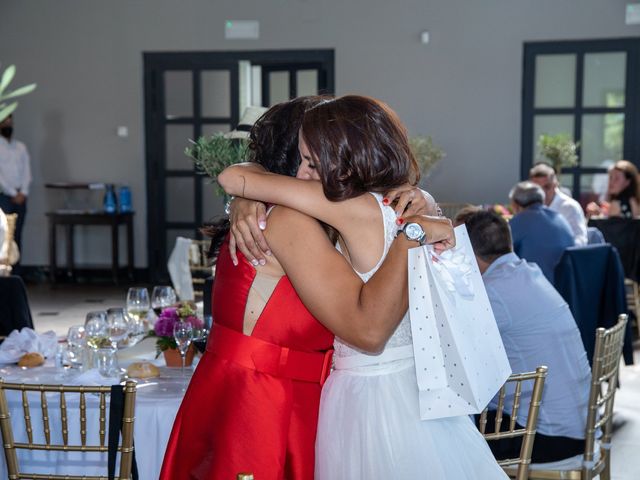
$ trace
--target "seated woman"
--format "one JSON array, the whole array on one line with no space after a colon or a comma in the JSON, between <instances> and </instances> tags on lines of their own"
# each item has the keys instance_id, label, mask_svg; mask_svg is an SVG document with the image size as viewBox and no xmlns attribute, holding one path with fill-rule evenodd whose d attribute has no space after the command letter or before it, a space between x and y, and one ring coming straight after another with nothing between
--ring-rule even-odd
<instances>
[{"instance_id":1,"label":"seated woman","mask_svg":"<svg viewBox=\"0 0 640 480\"><path fill-rule=\"evenodd\" d=\"M219 249L213 296L214 323L207 348L197 368L176 418L163 463L161 479L191 478L204 479L233 479L238 472L251 472L260 480L311 479L314 474L314 449L321 387L330 371L334 331L365 350L379 349L395 329L407 308L407 249L418 244L401 236L391 245L388 260L366 286L339 253L320 223L310 217L277 206L269 218L268 234L274 253L255 266L240 254L236 265L231 256L227 238ZM251 133L251 144L255 160L281 173L292 173L291 165L297 164L297 134L305 109L323 99L304 98L274 106L256 123ZM429 242L451 241L453 233L449 222L443 219L415 216L410 218L424 227ZM389 187L406 184L406 175L398 175ZM298 171L310 172L309 162L305 161Z\"/></svg>"},{"instance_id":2,"label":"seated woman","mask_svg":"<svg viewBox=\"0 0 640 480\"><path fill-rule=\"evenodd\" d=\"M606 200L599 205L594 202L587 205L587 215L594 216L600 215L610 217L637 218L640 217L640 194L638 170L634 164L626 160L620 160L613 165L609 171L609 179Z\"/></svg>"}]
</instances>

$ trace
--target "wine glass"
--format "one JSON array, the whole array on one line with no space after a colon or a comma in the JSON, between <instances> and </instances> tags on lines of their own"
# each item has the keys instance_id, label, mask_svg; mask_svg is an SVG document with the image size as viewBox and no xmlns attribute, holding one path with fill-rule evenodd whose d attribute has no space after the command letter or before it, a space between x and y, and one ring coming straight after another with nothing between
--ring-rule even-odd
<instances>
[{"instance_id":1,"label":"wine glass","mask_svg":"<svg viewBox=\"0 0 640 480\"><path fill-rule=\"evenodd\" d=\"M181 356L182 363L181 364L181 374L184 382L184 375L185 359L186 353L192 341L193 337L193 326L189 323L180 321L175 324L173 330L174 338Z\"/></svg>"},{"instance_id":2,"label":"wine glass","mask_svg":"<svg viewBox=\"0 0 640 480\"><path fill-rule=\"evenodd\" d=\"M147 317L150 306L149 294L147 288L136 288L128 289L126 304L127 315L129 318L129 332L131 339L132 346L143 338L147 330Z\"/></svg>"},{"instance_id":3,"label":"wine glass","mask_svg":"<svg viewBox=\"0 0 640 480\"><path fill-rule=\"evenodd\" d=\"M129 327L125 313L123 308L111 308L107 310L107 318L108 334L109 338L113 344L114 348L117 348L120 343L128 336L129 331Z\"/></svg>"},{"instance_id":4,"label":"wine glass","mask_svg":"<svg viewBox=\"0 0 640 480\"><path fill-rule=\"evenodd\" d=\"M67 340L68 348L67 352L68 360L72 368L78 368L82 366L83 355L83 351L86 345L85 330L84 326L80 325L70 326L67 335Z\"/></svg>"},{"instance_id":5,"label":"wine glass","mask_svg":"<svg viewBox=\"0 0 640 480\"><path fill-rule=\"evenodd\" d=\"M154 286L151 297L151 306L158 317L163 309L176 303L177 299L176 294L174 290L171 286Z\"/></svg>"}]
</instances>

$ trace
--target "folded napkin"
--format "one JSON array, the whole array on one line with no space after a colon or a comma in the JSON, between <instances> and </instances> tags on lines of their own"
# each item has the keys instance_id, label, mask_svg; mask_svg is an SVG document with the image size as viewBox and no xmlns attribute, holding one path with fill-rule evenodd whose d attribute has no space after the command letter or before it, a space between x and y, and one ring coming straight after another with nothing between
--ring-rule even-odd
<instances>
[{"instance_id":1,"label":"folded napkin","mask_svg":"<svg viewBox=\"0 0 640 480\"><path fill-rule=\"evenodd\" d=\"M90 369L75 377L73 379L70 383L74 385L97 386L102 386L119 384L121 380L120 376L112 377L106 377L101 374L98 369Z\"/></svg>"},{"instance_id":2,"label":"folded napkin","mask_svg":"<svg viewBox=\"0 0 640 480\"><path fill-rule=\"evenodd\" d=\"M48 331L42 334L38 334L32 328L24 327L21 331L13 330L0 346L0 364L15 363L26 353L35 352L40 353L44 358L54 357L57 346L57 338L54 331Z\"/></svg>"}]
</instances>

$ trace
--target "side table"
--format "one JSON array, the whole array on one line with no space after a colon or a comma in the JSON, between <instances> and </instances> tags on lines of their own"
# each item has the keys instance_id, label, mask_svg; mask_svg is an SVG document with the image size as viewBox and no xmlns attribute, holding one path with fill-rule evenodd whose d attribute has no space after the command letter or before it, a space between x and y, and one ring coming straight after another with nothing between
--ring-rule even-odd
<instances>
[{"instance_id":1,"label":"side table","mask_svg":"<svg viewBox=\"0 0 640 480\"><path fill-rule=\"evenodd\" d=\"M113 282L118 285L119 257L119 247L118 228L121 224L126 226L127 236L127 271L129 279L133 281L134 258L133 219L134 212L116 213L69 211L56 211L47 213L49 225L50 280L52 284L56 282L57 260L57 249L56 226L65 226L66 236L66 246L67 268L68 275L73 276L74 266L74 250L73 229L75 225L105 225L111 227L112 260L111 266Z\"/></svg>"}]
</instances>

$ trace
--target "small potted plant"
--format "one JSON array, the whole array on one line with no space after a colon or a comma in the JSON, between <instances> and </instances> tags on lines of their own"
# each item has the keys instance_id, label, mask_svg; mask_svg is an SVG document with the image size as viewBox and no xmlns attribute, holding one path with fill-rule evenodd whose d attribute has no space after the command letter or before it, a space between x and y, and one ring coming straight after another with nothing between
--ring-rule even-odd
<instances>
[{"instance_id":1,"label":"small potted plant","mask_svg":"<svg viewBox=\"0 0 640 480\"><path fill-rule=\"evenodd\" d=\"M538 140L538 149L542 160L547 160L551 162L557 174L561 173L563 167L573 167L577 165L578 161L577 149L580 142L574 142L568 134L561 134L553 135L541 134Z\"/></svg>"},{"instance_id":2,"label":"small potted plant","mask_svg":"<svg viewBox=\"0 0 640 480\"><path fill-rule=\"evenodd\" d=\"M180 354L174 336L174 327L176 323L183 322L191 324L193 329L202 329L204 325L203 321L197 317L194 307L188 303L181 303L176 306L168 307L163 309L155 323L154 328L149 335L157 337L156 342L157 357L163 352L167 366L174 367L178 367L182 365ZM195 346L191 344L185 358L185 366L191 365L195 351Z\"/></svg>"}]
</instances>

